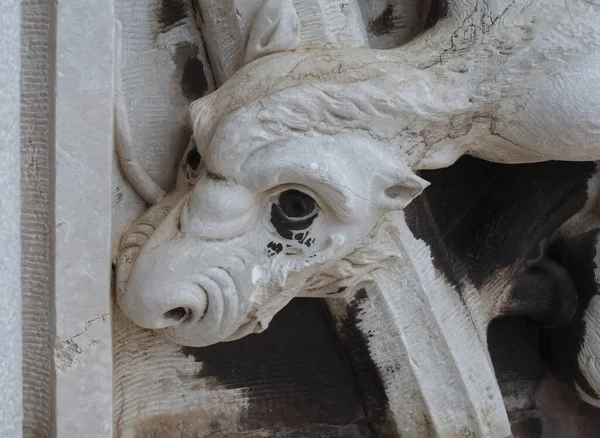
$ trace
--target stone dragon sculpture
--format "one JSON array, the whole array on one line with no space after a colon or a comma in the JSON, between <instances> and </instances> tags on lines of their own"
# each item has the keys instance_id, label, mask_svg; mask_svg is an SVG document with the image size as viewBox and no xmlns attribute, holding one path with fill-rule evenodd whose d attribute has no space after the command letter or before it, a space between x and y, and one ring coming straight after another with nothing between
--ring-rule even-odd
<instances>
[{"instance_id":1,"label":"stone dragon sculpture","mask_svg":"<svg viewBox=\"0 0 600 438\"><path fill-rule=\"evenodd\" d=\"M264 1L247 42L245 65L216 91L190 104L190 117L193 136L181 162L175 188L167 195L160 194L132 163L126 149L120 150L129 178L153 205L122 238L117 265L117 302L137 325L161 331L178 344L200 346L237 339L266 329L274 315L296 296L341 297L353 293L358 285L372 278L373 271L402 262L402 253L393 237L395 219L429 184L419 172L448 167L465 154L496 163L512 164L551 161L600 161L600 3L578 0L541 2L516 0L450 2L445 18L401 47L389 50L365 48L308 48L300 46L298 18L291 1ZM568 323L576 313L587 326L574 359L582 377L575 384L585 400L597 406L600 392L600 304L597 268L584 293L571 278L577 272L563 250L558 257L562 262L537 271L553 278L567 278L558 292L553 292ZM510 291L494 297L488 313L472 316L482 327L507 310L530 278L531 270L510 276ZM562 246L587 245L594 255L598 237L592 233ZM556 345L573 342L572 336L562 334Z\"/></svg>"}]
</instances>

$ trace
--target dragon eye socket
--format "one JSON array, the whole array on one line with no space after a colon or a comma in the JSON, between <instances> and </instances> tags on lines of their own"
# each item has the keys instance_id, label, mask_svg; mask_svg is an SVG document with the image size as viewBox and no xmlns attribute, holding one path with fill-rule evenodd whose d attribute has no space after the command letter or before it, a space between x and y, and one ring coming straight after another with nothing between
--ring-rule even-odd
<instances>
[{"instance_id":1,"label":"dragon eye socket","mask_svg":"<svg viewBox=\"0 0 600 438\"><path fill-rule=\"evenodd\" d=\"M281 210L288 218L302 218L308 215L314 211L316 207L315 201L309 196L297 190L288 190L281 193L278 199Z\"/></svg>"},{"instance_id":2,"label":"dragon eye socket","mask_svg":"<svg viewBox=\"0 0 600 438\"><path fill-rule=\"evenodd\" d=\"M196 146L187 153L186 160L186 162L190 169L195 170L198 168L201 162L201 156Z\"/></svg>"}]
</instances>

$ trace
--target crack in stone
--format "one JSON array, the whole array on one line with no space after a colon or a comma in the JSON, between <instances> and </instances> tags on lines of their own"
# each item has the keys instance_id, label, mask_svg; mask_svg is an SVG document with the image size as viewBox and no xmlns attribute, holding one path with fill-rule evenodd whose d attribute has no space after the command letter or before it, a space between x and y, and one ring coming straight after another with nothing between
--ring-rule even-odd
<instances>
[{"instance_id":1,"label":"crack in stone","mask_svg":"<svg viewBox=\"0 0 600 438\"><path fill-rule=\"evenodd\" d=\"M93 322L97 321L97 320L106 318L109 314L108 312L97 317L92 319L85 322L83 331L80 332L72 336L63 342L68 342L82 335L87 332L88 328L89 329Z\"/></svg>"}]
</instances>

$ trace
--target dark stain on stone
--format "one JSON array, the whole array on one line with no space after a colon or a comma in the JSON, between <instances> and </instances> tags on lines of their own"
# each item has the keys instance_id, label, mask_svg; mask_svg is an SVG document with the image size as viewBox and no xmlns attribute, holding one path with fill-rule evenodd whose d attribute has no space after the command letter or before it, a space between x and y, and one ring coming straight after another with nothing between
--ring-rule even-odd
<instances>
[{"instance_id":1,"label":"dark stain on stone","mask_svg":"<svg viewBox=\"0 0 600 438\"><path fill-rule=\"evenodd\" d=\"M265 429L272 432L272 437L288 436L351 437L376 437L364 412L360 393L342 350L336 333L332 326L329 312L322 300L296 298L277 314L266 331L260 334L254 334L233 342L225 342L202 348L183 347L182 352L203 364L197 378L214 379L225 388L243 390L248 407L239 424L240 429L246 433L256 430ZM281 430L288 430L287 434L281 434Z\"/></svg>"},{"instance_id":2,"label":"dark stain on stone","mask_svg":"<svg viewBox=\"0 0 600 438\"><path fill-rule=\"evenodd\" d=\"M533 417L511 422L511 429L512 435L516 438L543 438L543 425L541 419L537 417Z\"/></svg>"},{"instance_id":3,"label":"dark stain on stone","mask_svg":"<svg viewBox=\"0 0 600 438\"><path fill-rule=\"evenodd\" d=\"M123 196L124 196L119 186L117 185L116 184L113 188L113 197L112 202L113 206L117 205L122 202Z\"/></svg>"},{"instance_id":4,"label":"dark stain on stone","mask_svg":"<svg viewBox=\"0 0 600 438\"><path fill-rule=\"evenodd\" d=\"M203 62L198 58L199 52L198 46L189 42L182 42L176 45L173 60L177 67L175 72L177 83L178 81L183 96L190 101L192 101L204 96L208 91L209 87L209 83L206 76Z\"/></svg>"},{"instance_id":5,"label":"dark stain on stone","mask_svg":"<svg viewBox=\"0 0 600 438\"><path fill-rule=\"evenodd\" d=\"M416 237L423 240L430 246L436 267L455 285L459 285L458 280L466 276L478 287L494 273L501 268L519 268L536 249L540 242L549 236L584 206L587 198L587 184L595 169L594 163L576 162L549 162L532 164L510 165L493 163L466 156L449 168L432 171L421 171L421 176L431 182L431 186L405 210L408 226Z\"/></svg>"},{"instance_id":6,"label":"dark stain on stone","mask_svg":"<svg viewBox=\"0 0 600 438\"><path fill-rule=\"evenodd\" d=\"M503 398L516 400L517 409L507 411L514 435L523 438L541 438L540 434L533 433L523 434L516 434L517 430L535 428L538 422L520 421L524 418L537 416L537 397L541 381L546 373L546 369L538 354L538 328L524 317L503 317L495 320L490 324L487 334L488 347L496 376ZM515 422L520 422L515 428Z\"/></svg>"},{"instance_id":7,"label":"dark stain on stone","mask_svg":"<svg viewBox=\"0 0 600 438\"><path fill-rule=\"evenodd\" d=\"M159 15L158 19L162 26L163 31L167 29L187 17L187 6L185 0L162 0L161 6L159 11Z\"/></svg>"},{"instance_id":8,"label":"dark stain on stone","mask_svg":"<svg viewBox=\"0 0 600 438\"><path fill-rule=\"evenodd\" d=\"M384 35L390 31L394 26L394 7L392 4L388 4L382 13L375 19L369 22L367 26L367 31L372 34L377 36Z\"/></svg>"},{"instance_id":9,"label":"dark stain on stone","mask_svg":"<svg viewBox=\"0 0 600 438\"><path fill-rule=\"evenodd\" d=\"M577 309L569 325L552 330L542 330L540 334L541 346L541 353L549 368L558 377L566 380L572 385L576 384L587 394L592 398L599 399L600 395L596 393L581 371L578 360L583 344L586 327L584 316L591 300L598 292L598 284L596 283L595 272L596 265L594 260L596 255L599 230L596 229L572 238L566 239L562 238L552 243L548 249L548 253L551 258L568 270L575 285L578 297Z\"/></svg>"},{"instance_id":10,"label":"dark stain on stone","mask_svg":"<svg viewBox=\"0 0 600 438\"><path fill-rule=\"evenodd\" d=\"M389 403L378 368L371 358L368 343L368 335L362 332L358 326L361 321L361 305L367 298L367 291L361 287L347 306L345 316L339 329L341 343L347 359L355 374L355 378L363 398L363 408L378 437L387 437L391 438L399 436L393 417L389 409ZM340 288L339 292L345 288Z\"/></svg>"},{"instance_id":11,"label":"dark stain on stone","mask_svg":"<svg viewBox=\"0 0 600 438\"><path fill-rule=\"evenodd\" d=\"M187 98L191 101L196 100L204 96L208 89L208 82L205 75L203 62L196 57L190 57L185 63L181 83L181 88L184 95Z\"/></svg>"},{"instance_id":12,"label":"dark stain on stone","mask_svg":"<svg viewBox=\"0 0 600 438\"><path fill-rule=\"evenodd\" d=\"M346 287L341 287L337 290L332 292L329 292L325 295L336 295L346 290L348 288Z\"/></svg>"},{"instance_id":13,"label":"dark stain on stone","mask_svg":"<svg viewBox=\"0 0 600 438\"><path fill-rule=\"evenodd\" d=\"M431 186L426 189L425 193L415 199L405 208L404 212L407 224L415 237L426 242L429 247L432 254L433 262L434 266L443 273L447 280L456 286L460 285L460 275L464 270L461 265L459 257L453 254L445 244L439 229L436 224L434 213L430 207L426 193Z\"/></svg>"},{"instance_id":14,"label":"dark stain on stone","mask_svg":"<svg viewBox=\"0 0 600 438\"><path fill-rule=\"evenodd\" d=\"M438 22L443 19L448 15L448 0L431 0L431 1L425 22L425 30L430 28L434 26Z\"/></svg>"},{"instance_id":15,"label":"dark stain on stone","mask_svg":"<svg viewBox=\"0 0 600 438\"><path fill-rule=\"evenodd\" d=\"M227 180L224 176L208 171L206 173L207 178L216 181L226 182Z\"/></svg>"}]
</instances>

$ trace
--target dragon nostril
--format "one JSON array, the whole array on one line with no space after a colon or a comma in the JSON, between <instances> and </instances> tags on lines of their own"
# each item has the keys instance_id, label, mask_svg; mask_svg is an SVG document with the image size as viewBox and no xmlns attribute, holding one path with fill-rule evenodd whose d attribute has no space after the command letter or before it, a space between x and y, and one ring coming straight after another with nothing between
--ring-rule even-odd
<instances>
[{"instance_id":1,"label":"dragon nostril","mask_svg":"<svg viewBox=\"0 0 600 438\"><path fill-rule=\"evenodd\" d=\"M178 307L168 311L163 314L163 318L167 320L173 320L178 323L183 321L187 319L191 316L191 312L187 309L183 307Z\"/></svg>"}]
</instances>

